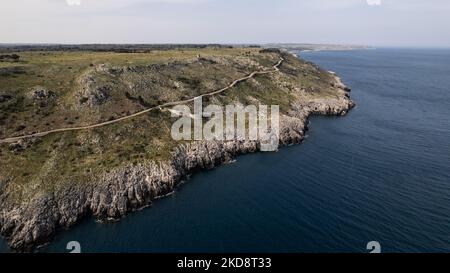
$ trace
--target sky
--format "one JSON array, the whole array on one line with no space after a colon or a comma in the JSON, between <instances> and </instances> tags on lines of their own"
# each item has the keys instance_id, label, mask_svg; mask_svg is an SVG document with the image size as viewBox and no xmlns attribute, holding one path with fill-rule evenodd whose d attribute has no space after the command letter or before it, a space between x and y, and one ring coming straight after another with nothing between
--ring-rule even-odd
<instances>
[{"instance_id":1,"label":"sky","mask_svg":"<svg viewBox=\"0 0 450 273\"><path fill-rule=\"evenodd\" d=\"M450 47L450 0L0 0L0 43L183 43L311 43L352 44L376 46L419 47Z\"/></svg>"}]
</instances>

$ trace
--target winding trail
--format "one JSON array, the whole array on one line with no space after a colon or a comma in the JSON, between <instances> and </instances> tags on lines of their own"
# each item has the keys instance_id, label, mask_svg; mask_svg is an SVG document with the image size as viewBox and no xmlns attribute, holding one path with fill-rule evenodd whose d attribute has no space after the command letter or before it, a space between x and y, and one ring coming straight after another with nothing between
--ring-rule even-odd
<instances>
[{"instance_id":1,"label":"winding trail","mask_svg":"<svg viewBox=\"0 0 450 273\"><path fill-rule=\"evenodd\" d=\"M275 64L271 70L257 71L253 72L247 76L234 81L226 87L218 90L195 97L190 99L172 102L167 103L152 107L142 111L126 116L116 119L91 125L85 126L67 128L63 128L21 136L8 138L0 140L0 144L3 143L10 143L18 141L23 139L35 137L40 137L45 136L49 134L55 133L93 129L105 126L116 123L136 117L157 109L160 110L164 108L192 102L196 99L206 97L213 96L224 92L230 89L239 83L250 79L257 75L267 74L277 72L279 71L279 66L283 63L284 59L280 57L280 60Z\"/></svg>"}]
</instances>

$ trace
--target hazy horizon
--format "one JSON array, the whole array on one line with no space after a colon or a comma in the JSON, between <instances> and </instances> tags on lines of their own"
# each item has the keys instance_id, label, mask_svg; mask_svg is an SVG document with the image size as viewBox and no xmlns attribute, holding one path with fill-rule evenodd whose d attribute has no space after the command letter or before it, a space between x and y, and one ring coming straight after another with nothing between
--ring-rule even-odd
<instances>
[{"instance_id":1,"label":"hazy horizon","mask_svg":"<svg viewBox=\"0 0 450 273\"><path fill-rule=\"evenodd\" d=\"M297 42L278 42L256 43L213 43L215 42L207 43L185 43L181 42L177 43L115 43L98 43L94 42L90 43L41 43L38 42L34 43L6 43L0 42L0 46L7 46L11 45L22 46L32 45L41 46L50 45L48 46L56 45L66 46L91 45L203 45L240 46L238 45L247 46L253 46L280 45L306 45L329 46L345 46L366 47L369 49L430 49L450 49L450 46L445 45L439 46L401 46L380 45L376 46L367 44L356 44L334 43L319 43Z\"/></svg>"},{"instance_id":2,"label":"hazy horizon","mask_svg":"<svg viewBox=\"0 0 450 273\"><path fill-rule=\"evenodd\" d=\"M450 47L450 36L447 32L450 28L450 1L442 0L423 1L419 0L280 0L276 1L262 0L5 0L0 11L0 24L7 26L0 31L2 44L246 44L293 43L363 45L378 47L410 47L445 48Z\"/></svg>"}]
</instances>

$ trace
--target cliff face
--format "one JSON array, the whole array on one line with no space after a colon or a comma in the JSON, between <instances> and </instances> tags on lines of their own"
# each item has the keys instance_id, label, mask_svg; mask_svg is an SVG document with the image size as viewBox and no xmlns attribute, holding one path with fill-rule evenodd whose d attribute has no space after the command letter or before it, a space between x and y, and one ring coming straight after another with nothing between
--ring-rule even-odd
<instances>
[{"instance_id":1,"label":"cliff face","mask_svg":"<svg viewBox=\"0 0 450 273\"><path fill-rule=\"evenodd\" d=\"M130 212L150 205L154 200L173 192L183 179L190 174L200 170L213 168L230 161L239 155L258 152L260 143L256 141L200 141L178 146L169 159L164 161L132 164L115 168L100 175L96 183L72 184L68 183L52 192L35 194L31 200L23 200L19 203L10 201L10 193L4 189L7 181L0 182L0 233L6 237L11 247L20 251L28 251L41 244L48 242L59 229L71 227L87 215L92 215L99 219L118 219ZM297 99L291 102L290 110L284 113L280 118L280 146L301 143L304 138L307 127L307 120L310 115L345 115L354 105L348 94L348 90L337 77L333 76L334 96L326 98L322 97L303 99Z\"/></svg>"}]
</instances>

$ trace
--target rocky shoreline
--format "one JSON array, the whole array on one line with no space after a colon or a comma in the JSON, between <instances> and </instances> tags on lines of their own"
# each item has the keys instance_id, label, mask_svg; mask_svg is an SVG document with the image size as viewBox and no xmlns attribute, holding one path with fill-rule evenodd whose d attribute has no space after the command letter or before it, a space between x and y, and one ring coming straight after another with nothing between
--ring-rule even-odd
<instances>
[{"instance_id":1,"label":"rocky shoreline","mask_svg":"<svg viewBox=\"0 0 450 273\"><path fill-rule=\"evenodd\" d=\"M201 170L214 168L243 154L258 152L260 143L253 141L204 141L192 143L178 147L169 161L164 163L157 163L132 165L118 168L102 175L98 183L88 185L84 187L74 186L65 187L56 191L52 194L40 195L25 203L19 204L10 204L4 190L0 186L0 203L4 204L0 211L0 232L7 240L12 249L23 252L32 251L38 246L49 242L58 231L69 228L77 223L83 218L91 215L101 220L119 219L129 213L151 205L153 201L173 192L180 183L189 175ZM309 115L327 115L342 116L355 106L348 93L350 90L335 76L338 93L335 98L321 98L293 103L291 112L280 117L280 146L295 144L301 143L305 137Z\"/></svg>"}]
</instances>

